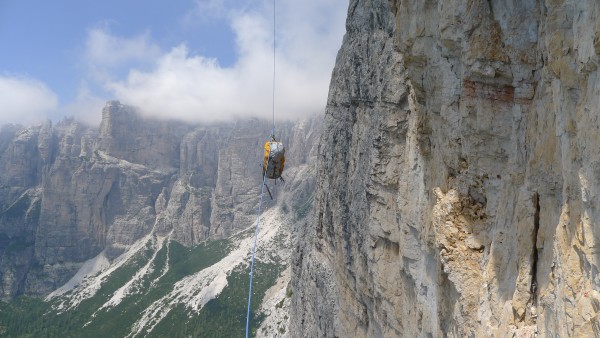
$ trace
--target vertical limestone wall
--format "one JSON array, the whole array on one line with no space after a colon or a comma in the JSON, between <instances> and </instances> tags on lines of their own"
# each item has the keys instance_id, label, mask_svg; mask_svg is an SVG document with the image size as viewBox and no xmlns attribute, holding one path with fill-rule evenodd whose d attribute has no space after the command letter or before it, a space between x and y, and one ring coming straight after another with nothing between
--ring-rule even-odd
<instances>
[{"instance_id":1,"label":"vertical limestone wall","mask_svg":"<svg viewBox=\"0 0 600 338\"><path fill-rule=\"evenodd\" d=\"M291 334L300 337L509 337L513 336L582 337L600 335L600 281L598 274L600 227L600 84L598 74L600 47L599 3L592 0L511 1L507 0L350 0L348 12L347 31L332 77L324 128L318 153L317 184L313 220L304 230L294 255L292 284L293 296Z\"/></svg>"}]
</instances>

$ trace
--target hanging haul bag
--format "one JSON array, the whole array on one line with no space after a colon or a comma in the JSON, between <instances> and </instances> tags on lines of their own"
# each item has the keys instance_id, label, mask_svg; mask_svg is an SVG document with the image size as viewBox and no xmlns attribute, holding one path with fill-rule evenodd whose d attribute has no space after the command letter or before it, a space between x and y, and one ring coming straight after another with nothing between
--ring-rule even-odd
<instances>
[{"instance_id":1,"label":"hanging haul bag","mask_svg":"<svg viewBox=\"0 0 600 338\"><path fill-rule=\"evenodd\" d=\"M267 141L264 146L265 150L264 156L263 171L263 175L270 179L276 179L280 178L284 168L285 156L285 148L282 142L272 141Z\"/></svg>"}]
</instances>

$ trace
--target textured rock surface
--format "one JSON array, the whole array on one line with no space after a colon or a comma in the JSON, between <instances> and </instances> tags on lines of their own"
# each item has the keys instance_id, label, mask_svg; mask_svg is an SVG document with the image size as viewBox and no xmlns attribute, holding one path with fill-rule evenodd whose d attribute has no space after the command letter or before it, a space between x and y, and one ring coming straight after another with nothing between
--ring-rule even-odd
<instances>
[{"instance_id":1,"label":"textured rock surface","mask_svg":"<svg viewBox=\"0 0 600 338\"><path fill-rule=\"evenodd\" d=\"M593 0L567 1L474 1L350 0L346 34L334 71L318 158L317 187L313 220L302 235L293 259L291 321L290 332L299 337L467 337L596 336L600 334L600 280L598 274L600 223L600 140L598 63L600 51L599 4Z\"/></svg>"},{"instance_id":2,"label":"textured rock surface","mask_svg":"<svg viewBox=\"0 0 600 338\"><path fill-rule=\"evenodd\" d=\"M269 135L270 125L267 121L251 120L207 126L193 126L171 121L143 120L133 108L114 101L105 106L99 131L72 120L65 120L54 126L49 122L33 127L5 126L0 131L0 299L10 299L19 294L45 295L61 286L75 274L84 262L104 251L107 258L115 258L135 242L151 232L164 235L185 245L193 245L205 240L223 238L253 223L255 217L261 178L262 144ZM295 146L287 162L290 175L304 167L315 141L317 118L312 118L295 126L290 122L277 125L282 141ZM302 183L290 176L293 187L313 188L314 183Z\"/></svg>"}]
</instances>

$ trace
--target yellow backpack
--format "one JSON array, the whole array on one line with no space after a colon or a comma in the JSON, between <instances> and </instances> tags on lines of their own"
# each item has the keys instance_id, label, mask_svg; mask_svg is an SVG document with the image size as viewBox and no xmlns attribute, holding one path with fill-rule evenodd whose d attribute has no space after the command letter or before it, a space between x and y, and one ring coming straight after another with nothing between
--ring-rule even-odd
<instances>
[{"instance_id":1,"label":"yellow backpack","mask_svg":"<svg viewBox=\"0 0 600 338\"><path fill-rule=\"evenodd\" d=\"M270 179L276 179L280 178L284 168L285 158L285 148L282 142L272 141L267 141L264 146L265 152L264 152L263 175Z\"/></svg>"}]
</instances>

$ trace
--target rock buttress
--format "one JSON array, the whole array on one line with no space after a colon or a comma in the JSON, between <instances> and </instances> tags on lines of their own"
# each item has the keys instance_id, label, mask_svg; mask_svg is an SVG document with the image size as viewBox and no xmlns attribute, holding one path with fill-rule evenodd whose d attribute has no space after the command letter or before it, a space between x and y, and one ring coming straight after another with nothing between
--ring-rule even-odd
<instances>
[{"instance_id":1,"label":"rock buttress","mask_svg":"<svg viewBox=\"0 0 600 338\"><path fill-rule=\"evenodd\" d=\"M592 336L599 333L600 280L598 274L600 159L600 122L597 102L600 91L597 69L600 51L599 5L593 1L404 1L352 0L349 5L346 35L333 73L318 160L317 187L313 218L295 252L292 285L294 292L291 329L297 336L422 337L531 336Z\"/></svg>"}]
</instances>

